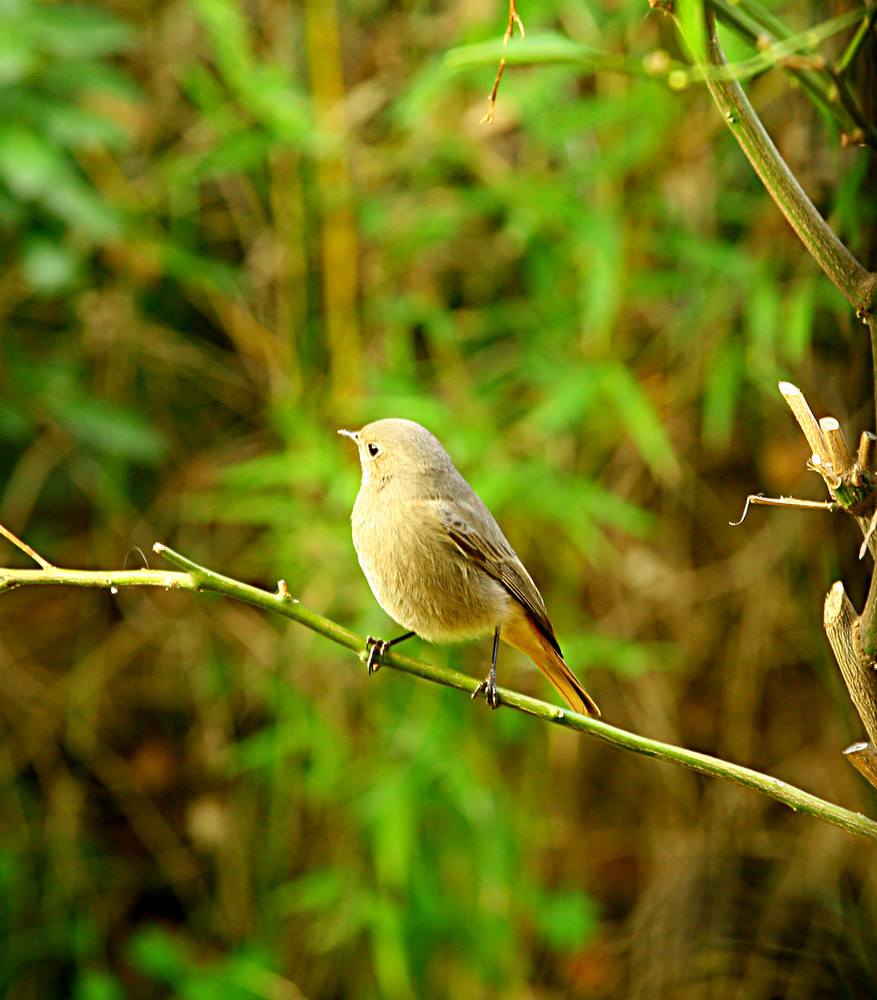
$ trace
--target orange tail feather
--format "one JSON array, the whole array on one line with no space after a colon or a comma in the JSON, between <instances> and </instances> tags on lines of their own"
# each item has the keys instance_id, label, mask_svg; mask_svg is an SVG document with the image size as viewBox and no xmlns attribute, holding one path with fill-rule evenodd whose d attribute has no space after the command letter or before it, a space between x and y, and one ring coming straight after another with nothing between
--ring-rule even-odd
<instances>
[{"instance_id":1,"label":"orange tail feather","mask_svg":"<svg viewBox=\"0 0 877 1000\"><path fill-rule=\"evenodd\" d=\"M599 708L578 680L560 655L536 627L521 607L519 614L501 628L500 637L503 641L524 653L533 661L561 695L572 710L584 715L597 717L601 715Z\"/></svg>"}]
</instances>

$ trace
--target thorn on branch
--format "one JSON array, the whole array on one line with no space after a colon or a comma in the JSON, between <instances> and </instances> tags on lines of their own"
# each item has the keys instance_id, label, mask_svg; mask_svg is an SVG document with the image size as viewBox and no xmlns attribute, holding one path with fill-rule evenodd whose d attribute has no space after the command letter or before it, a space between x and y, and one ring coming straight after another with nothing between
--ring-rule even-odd
<instances>
[{"instance_id":1,"label":"thorn on branch","mask_svg":"<svg viewBox=\"0 0 877 1000\"><path fill-rule=\"evenodd\" d=\"M841 509L840 505L831 501L817 501L805 500L789 497L770 498L760 494L755 494L747 497L741 518L736 522L730 521L729 526L739 526L745 519L752 504L792 507L807 509L814 509L827 510L832 512Z\"/></svg>"},{"instance_id":2,"label":"thorn on branch","mask_svg":"<svg viewBox=\"0 0 877 1000\"><path fill-rule=\"evenodd\" d=\"M134 553L138 553L143 561L143 568L150 569L148 560L143 550L138 546L133 546L127 552L123 566L127 569L128 563L128 558Z\"/></svg>"}]
</instances>

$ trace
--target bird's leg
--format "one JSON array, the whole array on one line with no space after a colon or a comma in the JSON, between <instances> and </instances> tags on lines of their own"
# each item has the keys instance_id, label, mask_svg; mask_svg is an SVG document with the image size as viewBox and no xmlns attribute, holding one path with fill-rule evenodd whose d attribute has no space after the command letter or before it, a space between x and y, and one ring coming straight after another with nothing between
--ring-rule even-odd
<instances>
[{"instance_id":1,"label":"bird's leg","mask_svg":"<svg viewBox=\"0 0 877 1000\"><path fill-rule=\"evenodd\" d=\"M496 665L500 633L500 629L498 627L495 631L492 658L490 670L487 676L478 686L472 694L472 699L484 691L488 703L492 709L498 708L500 704L500 699L496 684Z\"/></svg>"},{"instance_id":2,"label":"bird's leg","mask_svg":"<svg viewBox=\"0 0 877 1000\"><path fill-rule=\"evenodd\" d=\"M377 672L380 668L380 658L393 646L403 641L412 637L417 633L410 631L392 640L387 641L370 636L367 639L367 646L368 654L366 662L369 675Z\"/></svg>"}]
</instances>

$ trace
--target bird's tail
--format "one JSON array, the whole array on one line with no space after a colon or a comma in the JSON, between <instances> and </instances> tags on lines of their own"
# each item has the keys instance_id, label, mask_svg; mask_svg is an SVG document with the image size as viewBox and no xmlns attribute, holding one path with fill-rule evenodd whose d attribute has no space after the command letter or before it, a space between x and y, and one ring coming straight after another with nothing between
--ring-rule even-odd
<instances>
[{"instance_id":1,"label":"bird's tail","mask_svg":"<svg viewBox=\"0 0 877 1000\"><path fill-rule=\"evenodd\" d=\"M522 614L503 626L500 632L500 639L529 656L561 695L572 710L586 716L599 717L601 713L598 707L565 662L560 654L551 644L522 609Z\"/></svg>"}]
</instances>

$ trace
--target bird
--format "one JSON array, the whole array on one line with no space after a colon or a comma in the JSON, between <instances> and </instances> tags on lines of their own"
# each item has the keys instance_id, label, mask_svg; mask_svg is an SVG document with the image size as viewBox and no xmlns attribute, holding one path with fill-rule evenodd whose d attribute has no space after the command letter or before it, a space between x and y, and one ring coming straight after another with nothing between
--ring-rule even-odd
<instances>
[{"instance_id":1,"label":"bird","mask_svg":"<svg viewBox=\"0 0 877 1000\"><path fill-rule=\"evenodd\" d=\"M499 640L527 654L575 712L596 718L602 713L564 660L541 594L487 507L455 467L444 447L432 433L416 422L401 418L387 418L368 423L358 431L338 430L357 444L363 477L351 514L353 543L363 572L379 605L407 631L391 641L368 637L368 673L378 670L380 658L391 647L415 635L436 644L468 641L493 635L493 651L489 673L471 697L484 693L492 709L501 704L495 680Z\"/></svg>"}]
</instances>

